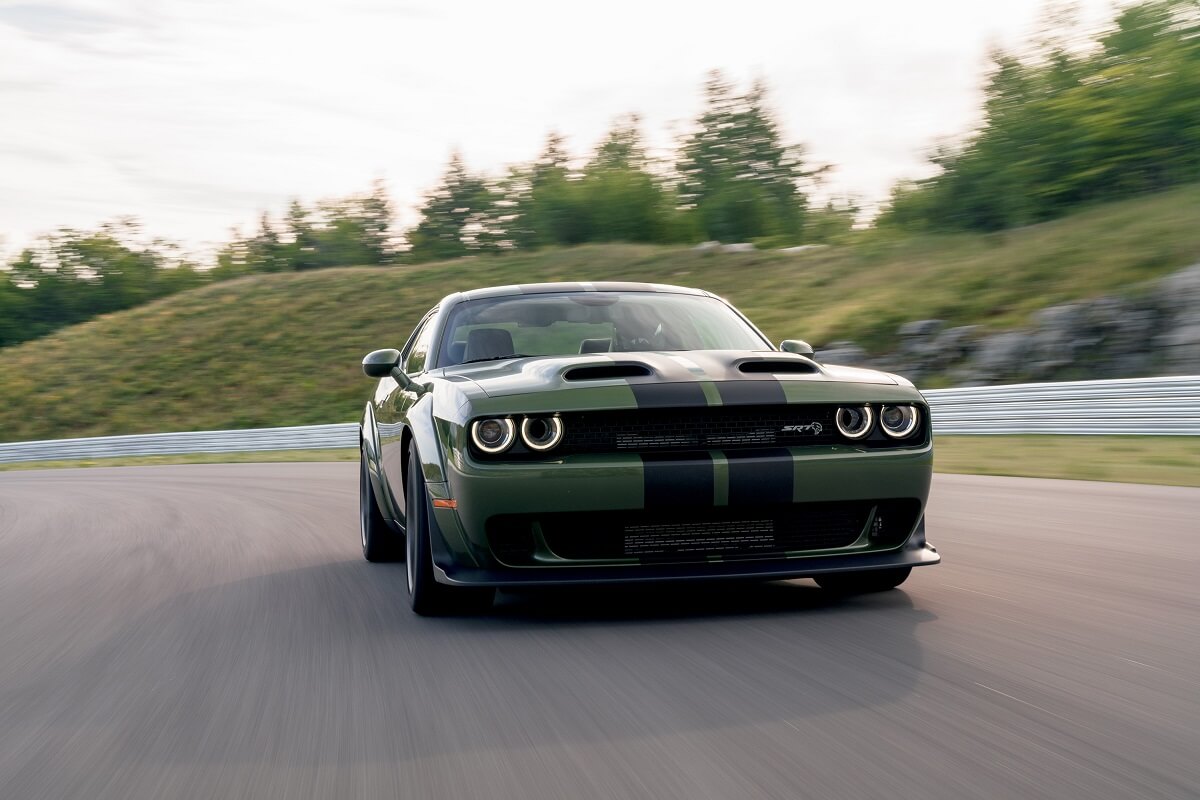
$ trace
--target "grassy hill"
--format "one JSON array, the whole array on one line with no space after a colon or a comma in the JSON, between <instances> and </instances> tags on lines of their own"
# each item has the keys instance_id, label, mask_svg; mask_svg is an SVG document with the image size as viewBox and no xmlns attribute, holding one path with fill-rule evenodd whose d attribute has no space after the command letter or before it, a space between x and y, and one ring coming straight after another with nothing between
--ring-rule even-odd
<instances>
[{"instance_id":1,"label":"grassy hill","mask_svg":"<svg viewBox=\"0 0 1200 800\"><path fill-rule=\"evenodd\" d=\"M876 351L886 351L900 322L931 317L1001 329L1021 325L1038 308L1068 300L1136 289L1143 282L1200 260L1200 185L1167 193L1099 207L1059 221L1000 234L886 238L875 234L853 244L806 253L701 253L688 249L625 245L595 246L395 268L351 268L259 276L211 285L62 330L46 338L0 350L0 441L158 431L285 425L353 420L370 389L357 364L369 349L400 345L421 314L447 292L484 285L557 280L640 280L700 286L727 296L774 338L804 338L816 344L849 337Z\"/></svg>"}]
</instances>

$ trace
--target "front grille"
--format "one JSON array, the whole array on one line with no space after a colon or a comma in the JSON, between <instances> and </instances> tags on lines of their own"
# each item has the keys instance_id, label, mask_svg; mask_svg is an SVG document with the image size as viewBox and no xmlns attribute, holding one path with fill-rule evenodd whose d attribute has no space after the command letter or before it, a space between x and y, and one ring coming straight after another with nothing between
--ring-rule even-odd
<instances>
[{"instance_id":1,"label":"front grille","mask_svg":"<svg viewBox=\"0 0 1200 800\"><path fill-rule=\"evenodd\" d=\"M840 440L834 422L835 405L779 405L664 409L636 409L612 411L563 413L565 437L558 451L572 453L682 451L712 448L730 449L746 447L794 446L832 444Z\"/></svg>"},{"instance_id":2,"label":"front grille","mask_svg":"<svg viewBox=\"0 0 1200 800\"><path fill-rule=\"evenodd\" d=\"M703 554L727 552L732 549L749 551L758 550L770 550L775 548L774 521L769 519L713 522L702 523L654 523L625 525L624 556L661 555L671 553L683 554L692 553Z\"/></svg>"},{"instance_id":3,"label":"front grille","mask_svg":"<svg viewBox=\"0 0 1200 800\"><path fill-rule=\"evenodd\" d=\"M843 548L855 543L871 519L870 542L882 548L902 544L915 523L920 504L915 500L884 500L792 504L770 507L719 507L688 511L645 511L504 515L491 518L486 526L494 556L503 563L518 565L532 563L542 543L549 552L541 555L568 560L617 560L634 558L647 563L702 561L713 555L728 558L761 558L801 552Z\"/></svg>"}]
</instances>

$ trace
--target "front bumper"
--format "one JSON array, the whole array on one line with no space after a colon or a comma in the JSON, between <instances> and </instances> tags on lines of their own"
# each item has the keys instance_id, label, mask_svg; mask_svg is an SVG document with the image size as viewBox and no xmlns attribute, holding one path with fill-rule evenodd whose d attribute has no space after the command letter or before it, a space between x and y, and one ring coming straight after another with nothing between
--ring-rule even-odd
<instances>
[{"instance_id":1,"label":"front bumper","mask_svg":"<svg viewBox=\"0 0 1200 800\"><path fill-rule=\"evenodd\" d=\"M566 457L555 462L481 463L463 455L447 460L446 482L428 484L432 498L454 499L457 509L434 508L432 536L436 579L445 584L511 586L730 578L784 579L844 571L930 565L941 559L925 541L923 516L932 470L931 447L874 452L840 445L820 448L789 448L758 452L681 454L665 460L630 454ZM854 546L814 552L779 552L688 560L620 558L605 562L549 558L518 565L498 559L488 539L489 521L509 515L586 515L599 512L636 515L653 509L660 516L694 517L712 508L714 515L765 504L800 504L851 501L875 502L895 497L917 505L903 537L883 545L869 545L865 530Z\"/></svg>"},{"instance_id":2,"label":"front bumper","mask_svg":"<svg viewBox=\"0 0 1200 800\"><path fill-rule=\"evenodd\" d=\"M545 567L516 569L504 567L488 569L443 562L435 564L435 577L439 583L461 586L525 587L555 585L655 582L686 580L780 580L814 576L826 573L933 565L941 561L935 547L923 543L918 546L907 546L889 552L774 560L602 567Z\"/></svg>"}]
</instances>

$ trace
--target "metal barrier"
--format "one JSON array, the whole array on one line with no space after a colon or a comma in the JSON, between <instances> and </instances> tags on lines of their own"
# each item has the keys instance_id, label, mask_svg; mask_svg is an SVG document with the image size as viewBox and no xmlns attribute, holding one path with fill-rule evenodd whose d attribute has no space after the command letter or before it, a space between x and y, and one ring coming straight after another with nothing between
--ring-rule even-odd
<instances>
[{"instance_id":1,"label":"metal barrier","mask_svg":"<svg viewBox=\"0 0 1200 800\"><path fill-rule=\"evenodd\" d=\"M0 462L88 459L128 456L163 455L195 453L226 453L306 449L354 448L358 446L358 423L342 423L338 424L221 431L180 432L36 441L0 444Z\"/></svg>"},{"instance_id":2,"label":"metal barrier","mask_svg":"<svg viewBox=\"0 0 1200 800\"><path fill-rule=\"evenodd\" d=\"M966 434L1200 435L1200 376L1024 384L931 390L923 393L930 405L935 434Z\"/></svg>"},{"instance_id":3,"label":"metal barrier","mask_svg":"<svg viewBox=\"0 0 1200 800\"><path fill-rule=\"evenodd\" d=\"M1200 376L1027 384L930 390L923 393L930 404L935 434L1085 434L1132 435L1200 435ZM60 460L195 453L228 453L279 450L353 448L358 444L357 423L224 431L181 432L37 441L0 444L0 462Z\"/></svg>"}]
</instances>

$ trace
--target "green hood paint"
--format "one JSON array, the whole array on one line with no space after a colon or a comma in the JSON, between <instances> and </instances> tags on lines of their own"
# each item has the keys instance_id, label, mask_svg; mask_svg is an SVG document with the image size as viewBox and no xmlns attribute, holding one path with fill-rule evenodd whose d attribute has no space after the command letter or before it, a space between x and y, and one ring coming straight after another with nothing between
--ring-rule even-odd
<instances>
[{"instance_id":1,"label":"green hood paint","mask_svg":"<svg viewBox=\"0 0 1200 800\"><path fill-rule=\"evenodd\" d=\"M689 351L606 354L557 357L528 357L443 368L430 375L450 381L460 399L453 409L442 407L439 411L454 421L489 413L573 411L638 408L633 385L698 384L710 405L723 405L717 383L772 383L782 387L785 403L861 402L922 402L921 396L909 382L879 371L820 364L803 356L769 351ZM572 380L565 376L578 367L634 365L649 369L649 376ZM742 372L741 366L770 363L808 372Z\"/></svg>"},{"instance_id":2,"label":"green hood paint","mask_svg":"<svg viewBox=\"0 0 1200 800\"><path fill-rule=\"evenodd\" d=\"M648 352L548 357L529 357L444 368L445 375L457 375L470 379L490 398L571 388L598 381L571 381L563 377L565 373L582 366L637 365L646 367L652 374L646 378L658 383L730 380L743 380L751 377L776 379L782 381L860 383L896 386L897 382L891 375L877 371L835 366L825 366L803 356L771 351L688 351L684 352ZM742 364L769 362L800 369L809 367L813 372L743 373L738 369Z\"/></svg>"}]
</instances>

